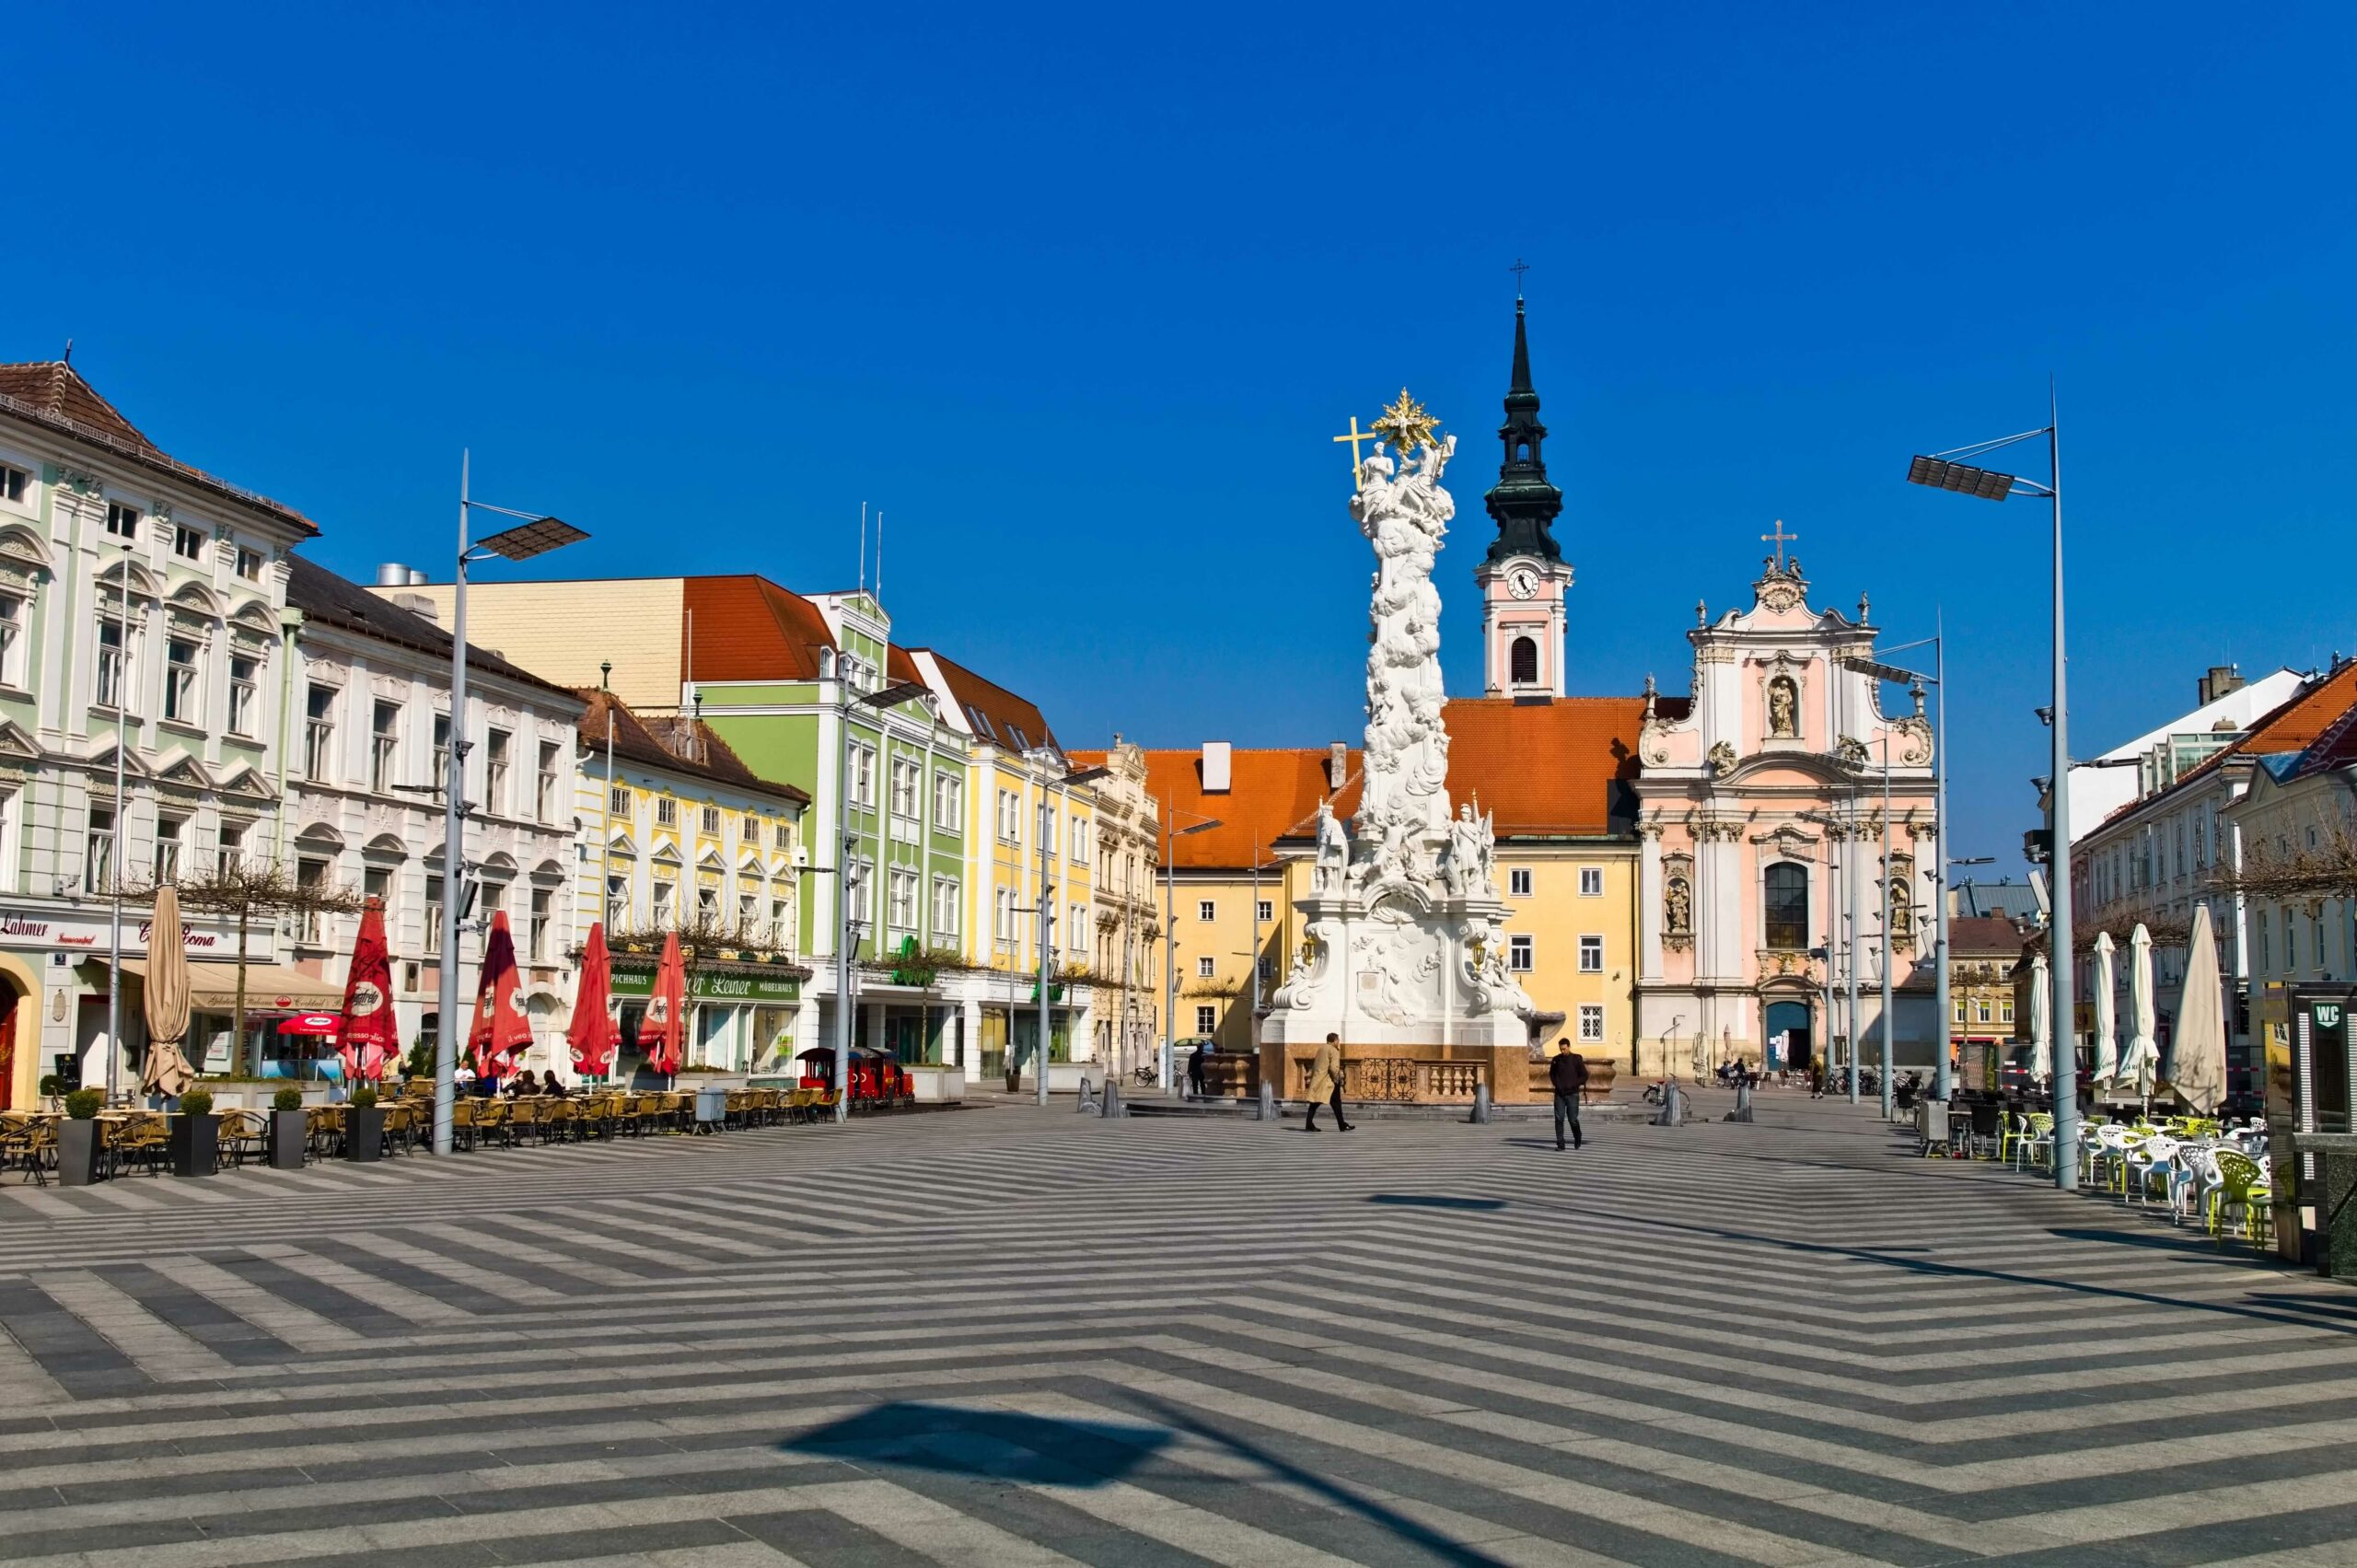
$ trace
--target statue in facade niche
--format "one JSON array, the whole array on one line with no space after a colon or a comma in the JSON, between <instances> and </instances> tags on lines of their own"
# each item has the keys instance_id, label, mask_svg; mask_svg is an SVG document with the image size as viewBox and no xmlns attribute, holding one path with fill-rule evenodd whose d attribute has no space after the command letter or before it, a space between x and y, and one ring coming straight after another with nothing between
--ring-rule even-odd
<instances>
[{"instance_id":1,"label":"statue in facade niche","mask_svg":"<svg viewBox=\"0 0 2357 1568\"><path fill-rule=\"evenodd\" d=\"M1692 900L1690 887L1684 877L1673 877L1668 881L1665 898L1665 904L1667 933L1674 935L1684 935L1690 932Z\"/></svg>"},{"instance_id":2,"label":"statue in facade niche","mask_svg":"<svg viewBox=\"0 0 2357 1568\"><path fill-rule=\"evenodd\" d=\"M1780 675L1771 679L1768 689L1769 734L1773 738L1790 738L1797 737L1797 695L1795 684L1789 677Z\"/></svg>"}]
</instances>

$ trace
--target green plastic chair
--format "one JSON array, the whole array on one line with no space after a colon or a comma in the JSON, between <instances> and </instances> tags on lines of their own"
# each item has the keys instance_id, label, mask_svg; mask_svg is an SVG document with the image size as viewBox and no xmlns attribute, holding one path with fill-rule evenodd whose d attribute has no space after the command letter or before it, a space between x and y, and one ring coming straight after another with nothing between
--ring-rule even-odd
<instances>
[{"instance_id":1,"label":"green plastic chair","mask_svg":"<svg viewBox=\"0 0 2357 1568\"><path fill-rule=\"evenodd\" d=\"M2210 1193L2209 1227L2213 1238L2223 1240L2225 1236L2225 1210L2235 1207L2241 1211L2244 1237L2255 1243L2260 1242L2262 1231L2271 1232L2271 1190L2264 1168L2248 1155L2221 1148L2213 1155L2221 1183Z\"/></svg>"}]
</instances>

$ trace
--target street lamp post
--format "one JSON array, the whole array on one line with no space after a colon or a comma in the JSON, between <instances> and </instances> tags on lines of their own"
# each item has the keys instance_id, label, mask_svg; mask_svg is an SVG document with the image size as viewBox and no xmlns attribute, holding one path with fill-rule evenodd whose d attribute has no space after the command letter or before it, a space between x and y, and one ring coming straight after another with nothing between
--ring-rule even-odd
<instances>
[{"instance_id":1,"label":"street lamp post","mask_svg":"<svg viewBox=\"0 0 2357 1568\"><path fill-rule=\"evenodd\" d=\"M521 562L588 537L586 531L552 517L501 507L470 498L470 455L462 452L451 633L450 742L445 780L444 888L439 978L433 1149L437 1156L452 1152L459 1005L459 913L465 906L464 825L470 807L464 799L467 753L472 749L466 736L466 598L470 564L494 558ZM521 525L470 543L470 513L474 508L521 520Z\"/></svg>"},{"instance_id":2,"label":"street lamp post","mask_svg":"<svg viewBox=\"0 0 2357 1568\"><path fill-rule=\"evenodd\" d=\"M2044 498L2051 504L2051 767L2052 864L2051 890L2052 1013L2058 1040L2053 1081L2053 1174L2058 1189L2073 1190L2078 1186L2078 1130L2072 932L2064 567L2062 513L2060 484L2058 403L2050 382L2048 426L1911 459L1908 482L2002 503L2014 494ZM2045 484L1966 460L2041 436L2049 441L2049 478Z\"/></svg>"},{"instance_id":3,"label":"street lamp post","mask_svg":"<svg viewBox=\"0 0 2357 1568\"><path fill-rule=\"evenodd\" d=\"M109 1105L115 1103L120 1092L122 940L123 861L129 835L125 795L125 755L128 746L127 689L131 668L130 544L124 544L118 579L118 642L114 685L115 735L113 824L110 854L110 917L106 1085Z\"/></svg>"},{"instance_id":4,"label":"street lamp post","mask_svg":"<svg viewBox=\"0 0 2357 1568\"><path fill-rule=\"evenodd\" d=\"M1175 866L1173 863L1176 837L1190 836L1223 825L1219 819L1202 819L1183 830L1174 828L1177 815L1193 815L1169 807L1164 822L1166 842L1162 867L1166 888L1166 921L1164 933L1166 951L1166 991L1163 1040L1158 1074L1158 1087L1166 1093L1173 1086L1175 1042L1175 1014L1177 991L1175 919Z\"/></svg>"},{"instance_id":5,"label":"street lamp post","mask_svg":"<svg viewBox=\"0 0 2357 1568\"><path fill-rule=\"evenodd\" d=\"M1049 880L1051 865L1050 826L1060 819L1068 819L1069 788L1074 784L1087 783L1105 776L1109 770L1101 765L1063 775L1058 782L1062 787L1056 803L1051 804L1044 778L1042 786L1039 877L1037 893L1038 909L1037 998L1039 1020L1039 1037L1035 1059L1037 1105L1043 1109L1049 1105L1048 1072L1051 1016L1051 939L1054 927L1053 905ZM1042 756L1051 765L1057 761L1051 753Z\"/></svg>"},{"instance_id":6,"label":"street lamp post","mask_svg":"<svg viewBox=\"0 0 2357 1568\"><path fill-rule=\"evenodd\" d=\"M850 1059L853 1037L853 968L857 938L850 912L851 890L862 879L856 852L860 834L852 824L848 787L850 743L849 721L854 707L883 708L924 695L931 689L921 681L900 681L853 699L842 656L838 652L832 664L836 686L838 772L835 795L836 861L835 935L837 1019L834 1072L835 1097L834 1120L847 1121L851 1094Z\"/></svg>"}]
</instances>

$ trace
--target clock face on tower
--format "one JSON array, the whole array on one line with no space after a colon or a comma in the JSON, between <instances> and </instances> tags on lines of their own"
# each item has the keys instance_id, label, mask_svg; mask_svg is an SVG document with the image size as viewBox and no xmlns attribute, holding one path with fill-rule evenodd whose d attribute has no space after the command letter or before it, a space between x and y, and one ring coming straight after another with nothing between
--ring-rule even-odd
<instances>
[{"instance_id":1,"label":"clock face on tower","mask_svg":"<svg viewBox=\"0 0 2357 1568\"><path fill-rule=\"evenodd\" d=\"M1538 590L1538 581L1536 574L1527 566L1518 566L1508 574L1506 583L1509 593L1516 600L1527 600L1533 598Z\"/></svg>"}]
</instances>

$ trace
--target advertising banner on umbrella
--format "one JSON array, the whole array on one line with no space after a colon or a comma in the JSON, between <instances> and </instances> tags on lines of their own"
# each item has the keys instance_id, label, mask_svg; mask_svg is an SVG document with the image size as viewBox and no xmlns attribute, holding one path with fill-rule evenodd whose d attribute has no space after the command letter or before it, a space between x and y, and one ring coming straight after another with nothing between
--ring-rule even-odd
<instances>
[{"instance_id":1,"label":"advertising banner on umbrella","mask_svg":"<svg viewBox=\"0 0 2357 1568\"><path fill-rule=\"evenodd\" d=\"M391 974L381 900L372 897L366 901L355 944L336 1031L347 1082L378 1082L400 1052L397 1021L389 1003Z\"/></svg>"},{"instance_id":2,"label":"advertising banner on umbrella","mask_svg":"<svg viewBox=\"0 0 2357 1568\"><path fill-rule=\"evenodd\" d=\"M665 1074L675 1074L683 1062L685 993L684 961L676 930L667 935L662 960L638 1030L638 1043L646 1055L650 1069Z\"/></svg>"},{"instance_id":3,"label":"advertising banner on umbrella","mask_svg":"<svg viewBox=\"0 0 2357 1568\"><path fill-rule=\"evenodd\" d=\"M611 1072L620 1043L619 1004L612 994L610 963L602 921L591 925L585 946L580 977L567 1034L574 1066L581 1074L602 1076Z\"/></svg>"},{"instance_id":4,"label":"advertising banner on umbrella","mask_svg":"<svg viewBox=\"0 0 2357 1568\"><path fill-rule=\"evenodd\" d=\"M482 1076L504 1079L514 1071L516 1057L531 1043L530 1024L524 1010L514 946L505 910L494 913L485 949L469 1040L476 1072Z\"/></svg>"}]
</instances>

